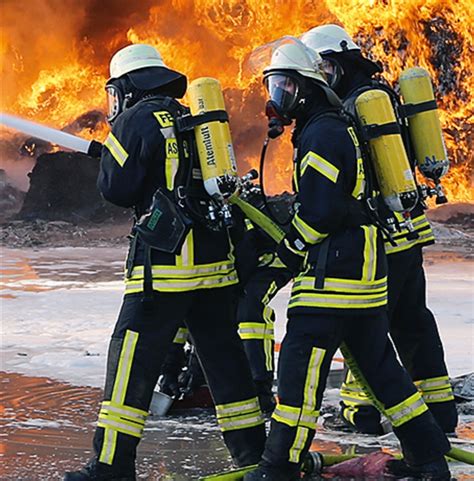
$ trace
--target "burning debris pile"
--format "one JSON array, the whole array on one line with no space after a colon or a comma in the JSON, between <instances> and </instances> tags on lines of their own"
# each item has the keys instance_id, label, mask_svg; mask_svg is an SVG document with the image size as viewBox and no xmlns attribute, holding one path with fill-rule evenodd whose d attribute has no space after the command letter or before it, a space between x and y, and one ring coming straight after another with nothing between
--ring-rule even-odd
<instances>
[{"instance_id":1,"label":"burning debris pile","mask_svg":"<svg viewBox=\"0 0 474 481\"><path fill-rule=\"evenodd\" d=\"M19 219L28 220L40 219L47 220L60 220L75 224L91 222L114 221L124 221L130 217L130 213L126 210L118 208L107 202L102 198L96 186L96 181L99 169L98 161L83 154L77 153L56 152L56 153L39 155L35 166L30 174L30 187L18 216Z\"/></svg>"},{"instance_id":2,"label":"burning debris pile","mask_svg":"<svg viewBox=\"0 0 474 481\"><path fill-rule=\"evenodd\" d=\"M1 109L91 139L104 140L107 129L104 122L105 97L103 89L107 76L107 63L113 53L128 43L148 43L157 47L171 67L186 74L190 80L201 76L214 76L222 82L231 121L234 144L242 173L257 165L266 122L263 117L264 95L261 80L245 70L246 59L253 49L282 35L299 35L315 25L329 22L341 24L360 42L365 53L383 64L385 78L393 84L404 69L416 65L427 68L433 79L452 166L443 183L450 201L472 202L472 170L474 94L472 49L474 45L470 23L471 0L411 0L404 2L381 0L328 0L316 4L310 0L291 2L261 2L257 0L183 0L163 3L156 0L142 0L129 5L121 1L121 14L110 18L109 12L117 9L115 0L84 0L79 7L68 0L54 5L44 0L30 0L28 15L18 15L18 7L12 1L5 4L0 57L2 66L4 93ZM272 146L268 172L268 192L275 193L290 189L291 153L287 139ZM43 150L30 141L23 146L30 155L37 155ZM0 131L0 140L5 141L12 134ZM41 28L32 20L40 16L43 20Z\"/></svg>"}]
</instances>

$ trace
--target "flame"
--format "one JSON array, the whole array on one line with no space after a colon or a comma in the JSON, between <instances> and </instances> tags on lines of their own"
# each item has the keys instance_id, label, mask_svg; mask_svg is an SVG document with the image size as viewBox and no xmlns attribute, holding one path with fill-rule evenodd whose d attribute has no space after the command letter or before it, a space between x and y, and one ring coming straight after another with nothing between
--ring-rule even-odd
<instances>
[{"instance_id":1,"label":"flame","mask_svg":"<svg viewBox=\"0 0 474 481\"><path fill-rule=\"evenodd\" d=\"M135 2L120 0L85 0L79 4L73 0L30 0L27 11L23 11L14 0L4 0L0 29L0 70L2 77L1 109L59 128L71 128L78 117L92 110L105 110L104 84L107 78L107 65L112 53L129 43L145 42L157 47L170 67L183 72L191 79L201 76L215 76L223 86L230 116L235 148L242 172L257 165L266 126L263 111L265 96L260 79L245 72L245 61L253 49L283 35L299 35L315 25L331 22L340 24L361 43L365 54L383 62L386 80L395 82L402 70L418 64L430 72L434 81L441 119L452 165L443 182L450 201L473 201L472 166L474 94L473 35L470 26L473 10L471 0L326 0L317 4L309 0L282 1L238 0L142 0ZM288 135L272 145L266 170L267 190L275 192L290 188L291 168L291 150ZM74 133L102 140L108 131L102 121L93 126L75 127Z\"/></svg>"}]
</instances>

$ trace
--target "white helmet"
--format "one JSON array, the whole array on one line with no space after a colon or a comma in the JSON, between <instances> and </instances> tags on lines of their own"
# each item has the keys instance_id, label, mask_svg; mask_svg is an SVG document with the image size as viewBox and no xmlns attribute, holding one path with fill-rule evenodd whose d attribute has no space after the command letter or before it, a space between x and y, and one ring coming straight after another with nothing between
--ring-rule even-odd
<instances>
[{"instance_id":1,"label":"white helmet","mask_svg":"<svg viewBox=\"0 0 474 481\"><path fill-rule=\"evenodd\" d=\"M106 85L109 108L107 119L112 123L120 113L138 100L141 92L151 91L162 87L166 87L163 94L176 98L181 98L186 93L187 80L184 75L167 67L157 49L152 46L144 44L134 44L123 48L114 54L110 63L110 77Z\"/></svg>"},{"instance_id":2,"label":"white helmet","mask_svg":"<svg viewBox=\"0 0 474 481\"><path fill-rule=\"evenodd\" d=\"M272 53L270 64L264 68L263 73L265 75L272 71L279 70L292 70L297 72L303 76L310 78L327 85L327 82L321 69L322 61L321 56L313 50L306 48L301 42L285 43L278 46Z\"/></svg>"},{"instance_id":3,"label":"white helmet","mask_svg":"<svg viewBox=\"0 0 474 481\"><path fill-rule=\"evenodd\" d=\"M142 68L151 67L162 67L167 68L158 50L152 46L144 44L134 44L123 48L114 54L110 62L110 78L118 78L125 74Z\"/></svg>"},{"instance_id":4,"label":"white helmet","mask_svg":"<svg viewBox=\"0 0 474 481\"><path fill-rule=\"evenodd\" d=\"M283 37L283 38L265 46L262 48L271 48L271 60L263 70L265 84L275 105L279 104L288 111L295 108L298 102L304 102L304 94L298 91L302 85L298 85L298 80L295 76L295 73L312 80L323 90L330 104L340 107L341 101L337 96L329 87L322 69L322 60L319 54L313 50L305 46L300 40L293 37Z\"/></svg>"},{"instance_id":5,"label":"white helmet","mask_svg":"<svg viewBox=\"0 0 474 481\"><path fill-rule=\"evenodd\" d=\"M352 50L360 51L360 47L355 43L347 32L341 26L331 24L316 27L303 34L300 38L303 43L308 47L314 50L321 55L332 53L337 53Z\"/></svg>"}]
</instances>

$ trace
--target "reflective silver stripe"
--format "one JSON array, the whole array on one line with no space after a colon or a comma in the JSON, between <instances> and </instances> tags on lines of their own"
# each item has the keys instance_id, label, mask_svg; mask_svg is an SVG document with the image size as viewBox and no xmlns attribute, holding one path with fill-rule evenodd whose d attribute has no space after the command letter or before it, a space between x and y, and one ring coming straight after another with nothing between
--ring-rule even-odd
<instances>
[{"instance_id":1,"label":"reflective silver stripe","mask_svg":"<svg viewBox=\"0 0 474 481\"><path fill-rule=\"evenodd\" d=\"M188 329L186 328L179 328L176 334L174 340L173 338L173 343L178 344L183 344L186 342L188 335Z\"/></svg>"},{"instance_id":2,"label":"reflective silver stripe","mask_svg":"<svg viewBox=\"0 0 474 481\"><path fill-rule=\"evenodd\" d=\"M147 417L148 413L138 413L128 409L125 407L121 408L113 406L104 402L102 405L101 412L109 412L113 414L122 415L134 420L135 421L144 423Z\"/></svg>"},{"instance_id":3,"label":"reflective silver stripe","mask_svg":"<svg viewBox=\"0 0 474 481\"><path fill-rule=\"evenodd\" d=\"M346 306L365 306L385 302L387 301L387 294L384 294L377 297L373 297L368 299L360 298L362 296L352 296L348 295L344 297L323 294L320 296L315 295L307 296L297 294L297 295L291 297L289 304L290 308L292 304L298 303L310 305L334 305L338 304Z\"/></svg>"},{"instance_id":4,"label":"reflective silver stripe","mask_svg":"<svg viewBox=\"0 0 474 481\"><path fill-rule=\"evenodd\" d=\"M319 377L320 369L326 350L318 348L313 348L308 369L307 378L305 382L303 411L315 411L316 405L316 396L319 383Z\"/></svg>"},{"instance_id":5,"label":"reflective silver stripe","mask_svg":"<svg viewBox=\"0 0 474 481\"><path fill-rule=\"evenodd\" d=\"M101 417L98 424L100 427L107 428L111 428L123 433L131 435L137 437L141 437L143 432L143 427L134 427L129 424L119 422L105 417Z\"/></svg>"},{"instance_id":6,"label":"reflective silver stripe","mask_svg":"<svg viewBox=\"0 0 474 481\"><path fill-rule=\"evenodd\" d=\"M436 378L424 380L415 381L415 385L421 389L422 391L438 389L443 388L447 388L452 389L448 377L440 379Z\"/></svg>"},{"instance_id":7,"label":"reflective silver stripe","mask_svg":"<svg viewBox=\"0 0 474 481\"><path fill-rule=\"evenodd\" d=\"M264 416L260 413L253 416L239 419L237 418L232 418L228 420L223 420L218 418L218 422L220 427L223 431L239 429L256 426L256 425L264 423Z\"/></svg>"},{"instance_id":8,"label":"reflective silver stripe","mask_svg":"<svg viewBox=\"0 0 474 481\"><path fill-rule=\"evenodd\" d=\"M173 125L169 127L161 128L160 131L164 138L167 139L176 139L176 136Z\"/></svg>"},{"instance_id":9,"label":"reflective silver stripe","mask_svg":"<svg viewBox=\"0 0 474 481\"><path fill-rule=\"evenodd\" d=\"M413 240L405 239L401 242L399 239L395 241L398 246L393 246L390 244L385 243L384 245L386 253L390 253L399 251L406 247L416 245L428 240L434 240L434 235L431 230L423 234L420 234L418 238Z\"/></svg>"},{"instance_id":10,"label":"reflective silver stripe","mask_svg":"<svg viewBox=\"0 0 474 481\"><path fill-rule=\"evenodd\" d=\"M417 409L422 407L425 403L423 399L419 393L416 393L412 398L417 399L404 406L403 405L406 401L403 402L393 408L387 409L386 414L394 425L397 426L401 423L397 422L407 417L411 420L411 416ZM415 395L418 394L418 396Z\"/></svg>"},{"instance_id":11,"label":"reflective silver stripe","mask_svg":"<svg viewBox=\"0 0 474 481\"><path fill-rule=\"evenodd\" d=\"M111 131L103 144L109 151L114 158L122 168L129 156L129 155Z\"/></svg>"},{"instance_id":12,"label":"reflective silver stripe","mask_svg":"<svg viewBox=\"0 0 474 481\"><path fill-rule=\"evenodd\" d=\"M240 402L232 403L224 405L216 405L216 411L217 417L223 417L230 416L235 413L242 414L255 411L259 411L260 409L258 398L252 398L252 399Z\"/></svg>"},{"instance_id":13,"label":"reflective silver stripe","mask_svg":"<svg viewBox=\"0 0 474 481\"><path fill-rule=\"evenodd\" d=\"M326 233L321 233L316 230L310 226L299 217L298 214L295 214L292 223L296 229L303 237L305 241L311 244L316 244L324 239L329 235Z\"/></svg>"},{"instance_id":14,"label":"reflective silver stripe","mask_svg":"<svg viewBox=\"0 0 474 481\"><path fill-rule=\"evenodd\" d=\"M117 434L117 430L108 429L104 428L104 438L99 460L102 463L111 465L113 463L113 459L115 451Z\"/></svg>"},{"instance_id":15,"label":"reflective silver stripe","mask_svg":"<svg viewBox=\"0 0 474 481\"><path fill-rule=\"evenodd\" d=\"M309 432L307 428L299 426L297 429L295 439L289 453L289 461L295 463L300 462L300 456L306 442Z\"/></svg>"},{"instance_id":16,"label":"reflective silver stripe","mask_svg":"<svg viewBox=\"0 0 474 481\"><path fill-rule=\"evenodd\" d=\"M203 287L208 287L217 286L228 283L236 283L238 280L237 274L227 276L212 278L214 277L206 278L208 279L203 278L195 280L187 280L179 281L174 279L172 280L164 281L153 280L153 290L168 290L189 289ZM143 289L143 281L134 282L126 281L125 292L141 292Z\"/></svg>"},{"instance_id":17,"label":"reflective silver stripe","mask_svg":"<svg viewBox=\"0 0 474 481\"><path fill-rule=\"evenodd\" d=\"M112 396L112 401L118 404L123 404L124 399L126 394L126 390L128 383L131 366L135 350L135 346L138 339L139 333L127 329L124 339L121 351L119 364L115 380Z\"/></svg>"},{"instance_id":18,"label":"reflective silver stripe","mask_svg":"<svg viewBox=\"0 0 474 481\"><path fill-rule=\"evenodd\" d=\"M318 417L319 417L319 411L314 411L314 413L312 414L306 413L302 413L299 421L299 425L305 423L307 428L315 429Z\"/></svg>"},{"instance_id":19,"label":"reflective silver stripe","mask_svg":"<svg viewBox=\"0 0 474 481\"><path fill-rule=\"evenodd\" d=\"M383 279L372 282L358 281L351 282L350 280L337 281L337 282L328 278L325 279L325 290L344 290L351 289L359 291L383 290L387 288L387 279L385 276ZM308 286L312 291L314 288L314 278L304 277L306 278L301 278L294 282L293 289L295 291Z\"/></svg>"},{"instance_id":20,"label":"reflective silver stripe","mask_svg":"<svg viewBox=\"0 0 474 481\"><path fill-rule=\"evenodd\" d=\"M244 335L251 336L249 335L261 336L257 338L269 337L272 337L274 333L274 329L272 328L267 327L264 327L260 328L239 328L239 335Z\"/></svg>"},{"instance_id":21,"label":"reflective silver stripe","mask_svg":"<svg viewBox=\"0 0 474 481\"><path fill-rule=\"evenodd\" d=\"M339 169L337 168L325 159L314 152L310 151L304 157L301 162L301 175L303 175L307 167L310 166L334 183L336 184L339 172Z\"/></svg>"},{"instance_id":22,"label":"reflective silver stripe","mask_svg":"<svg viewBox=\"0 0 474 481\"><path fill-rule=\"evenodd\" d=\"M152 266L152 277L175 276L183 276L181 275L191 276L206 275L204 274L212 275L234 269L234 263L226 263L224 264L207 266L205 267L194 266L186 268L180 267L177 268L169 266ZM132 271L132 275L129 279L135 280L143 278L143 272L144 274L143 266L135 266Z\"/></svg>"},{"instance_id":23,"label":"reflective silver stripe","mask_svg":"<svg viewBox=\"0 0 474 481\"><path fill-rule=\"evenodd\" d=\"M278 404L271 417L277 421L284 423L292 427L296 427L300 418L301 409L292 407L283 408ZM292 410L290 412L289 408Z\"/></svg>"},{"instance_id":24,"label":"reflective silver stripe","mask_svg":"<svg viewBox=\"0 0 474 481\"><path fill-rule=\"evenodd\" d=\"M423 392L422 394L423 398L427 403L434 402L450 401L454 399L454 395L453 395L452 391L448 391L444 392L438 393Z\"/></svg>"}]
</instances>

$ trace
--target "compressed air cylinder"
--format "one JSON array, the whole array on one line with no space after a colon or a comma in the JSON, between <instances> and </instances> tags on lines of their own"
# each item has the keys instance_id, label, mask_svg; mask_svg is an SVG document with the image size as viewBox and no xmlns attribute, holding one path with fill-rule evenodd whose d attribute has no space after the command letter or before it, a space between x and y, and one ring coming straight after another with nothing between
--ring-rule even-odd
<instances>
[{"instance_id":1,"label":"compressed air cylinder","mask_svg":"<svg viewBox=\"0 0 474 481\"><path fill-rule=\"evenodd\" d=\"M438 112L435 105L427 106L422 111L408 116L409 133L414 150L417 165L424 176L436 182L447 173L449 166L449 161L441 127ZM399 83L404 105L416 106L435 100L430 75L427 70L420 67L407 68L399 77Z\"/></svg>"},{"instance_id":2,"label":"compressed air cylinder","mask_svg":"<svg viewBox=\"0 0 474 481\"><path fill-rule=\"evenodd\" d=\"M369 143L372 163L382 196L388 207L394 212L409 212L416 205L418 198L417 187L414 178L400 133L381 133L377 134L376 130L378 126L389 124L396 127L396 117L388 94L381 90L373 90L362 93L355 101L356 111L361 124L369 130L374 127Z\"/></svg>"},{"instance_id":3,"label":"compressed air cylinder","mask_svg":"<svg viewBox=\"0 0 474 481\"><path fill-rule=\"evenodd\" d=\"M228 121L216 120L210 120L195 127L195 135L202 174L205 188L209 195L215 199L221 201L230 197L236 191L238 178L235 158ZM225 105L222 91L219 81L213 78L202 77L195 80L189 85L188 94L191 113L194 116L215 111L225 111Z\"/></svg>"}]
</instances>

